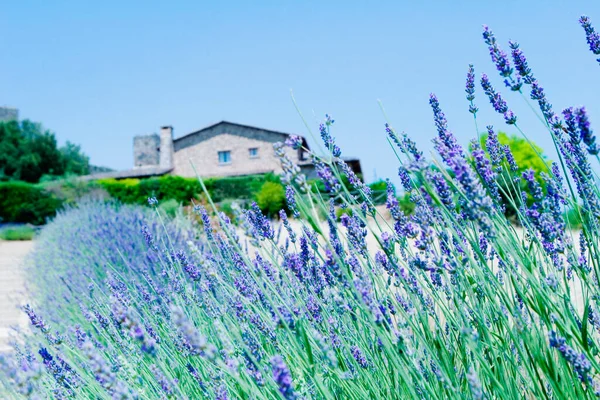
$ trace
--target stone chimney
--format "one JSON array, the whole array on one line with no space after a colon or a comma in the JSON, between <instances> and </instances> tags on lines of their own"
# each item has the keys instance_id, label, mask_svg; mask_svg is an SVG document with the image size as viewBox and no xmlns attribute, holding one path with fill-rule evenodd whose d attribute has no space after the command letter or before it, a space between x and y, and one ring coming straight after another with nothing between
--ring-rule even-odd
<instances>
[{"instance_id":1,"label":"stone chimney","mask_svg":"<svg viewBox=\"0 0 600 400\"><path fill-rule=\"evenodd\" d=\"M173 128L170 126L162 126L160 133L160 159L159 166L162 168L173 168L174 149L173 144Z\"/></svg>"}]
</instances>

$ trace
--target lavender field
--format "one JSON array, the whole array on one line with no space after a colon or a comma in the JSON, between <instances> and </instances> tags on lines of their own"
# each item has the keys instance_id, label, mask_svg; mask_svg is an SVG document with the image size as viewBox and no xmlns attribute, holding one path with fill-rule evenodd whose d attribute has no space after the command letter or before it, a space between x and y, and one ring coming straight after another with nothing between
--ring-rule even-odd
<instances>
[{"instance_id":1,"label":"lavender field","mask_svg":"<svg viewBox=\"0 0 600 400\"><path fill-rule=\"evenodd\" d=\"M557 110L551 104L552 89L538 80L518 42L510 42L505 51L488 27L483 27L483 39L499 77L476 73L475 66L466 67L465 110L473 115L476 127L485 125L478 118L479 107L491 107L520 132L521 118L538 119L559 154L546 172L522 171L508 146L499 141L499 127L486 126L484 134L463 146L450 131L441 100L431 93L429 100L436 129L430 132L437 155L430 157L418 149L411 137L382 121L381 131L397 156L402 193L408 193L415 209L411 214L402 211L391 180L387 182L385 207L376 206L373 192L342 159L343 151L335 142L335 121L328 115L318 129L322 148L308 151L327 194L313 190L299 168L286 156L285 147L300 148L303 142L296 136L274 147L283 167L287 209L280 212L277 221L267 218L256 204L230 218L211 202L196 205L192 216L167 217L152 196L145 207L90 200L64 210L40 233L26 271L28 302L22 308L31 325L1 358L0 389L4 398L61 399L505 399L579 399L600 397L600 191L597 172L599 148L584 106ZM590 63L600 63L600 37L587 17L581 17L582 37L591 49ZM507 106L512 98L523 98L532 108L519 116Z\"/></svg>"}]
</instances>

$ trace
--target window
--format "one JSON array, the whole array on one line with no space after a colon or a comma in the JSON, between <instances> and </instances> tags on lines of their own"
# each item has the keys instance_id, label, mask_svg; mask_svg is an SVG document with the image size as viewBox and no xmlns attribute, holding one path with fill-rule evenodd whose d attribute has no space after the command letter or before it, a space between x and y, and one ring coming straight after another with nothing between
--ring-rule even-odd
<instances>
[{"instance_id":1,"label":"window","mask_svg":"<svg viewBox=\"0 0 600 400\"><path fill-rule=\"evenodd\" d=\"M231 163L231 152L229 151L220 151L219 150L218 155L219 164L227 164Z\"/></svg>"},{"instance_id":2,"label":"window","mask_svg":"<svg viewBox=\"0 0 600 400\"><path fill-rule=\"evenodd\" d=\"M252 158L257 158L258 156L258 148L249 148L249 157Z\"/></svg>"}]
</instances>

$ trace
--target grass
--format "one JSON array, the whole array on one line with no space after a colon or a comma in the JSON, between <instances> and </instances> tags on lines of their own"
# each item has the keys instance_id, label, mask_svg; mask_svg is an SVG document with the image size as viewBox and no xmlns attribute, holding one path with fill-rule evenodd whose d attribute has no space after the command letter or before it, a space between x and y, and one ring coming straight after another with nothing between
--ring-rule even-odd
<instances>
[{"instance_id":1,"label":"grass","mask_svg":"<svg viewBox=\"0 0 600 400\"><path fill-rule=\"evenodd\" d=\"M0 239L8 241L25 241L32 240L35 236L36 232L34 228L28 225L24 225L22 226L12 227L0 229Z\"/></svg>"}]
</instances>

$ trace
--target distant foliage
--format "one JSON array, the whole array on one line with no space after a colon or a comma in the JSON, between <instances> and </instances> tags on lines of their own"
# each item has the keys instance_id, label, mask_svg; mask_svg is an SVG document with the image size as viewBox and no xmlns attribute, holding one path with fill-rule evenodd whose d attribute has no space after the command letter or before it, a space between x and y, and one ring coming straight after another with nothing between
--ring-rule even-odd
<instances>
[{"instance_id":1,"label":"distant foliage","mask_svg":"<svg viewBox=\"0 0 600 400\"><path fill-rule=\"evenodd\" d=\"M375 204L384 204L386 200L387 194L387 182L384 180L378 180L378 181L371 183L368 185L372 191ZM395 187L393 191L395 194Z\"/></svg>"},{"instance_id":2,"label":"distant foliage","mask_svg":"<svg viewBox=\"0 0 600 400\"><path fill-rule=\"evenodd\" d=\"M35 229L27 224L23 226L19 226L0 229L0 239L8 241L23 241L32 240L35 235Z\"/></svg>"},{"instance_id":3,"label":"distant foliage","mask_svg":"<svg viewBox=\"0 0 600 400\"><path fill-rule=\"evenodd\" d=\"M190 201L205 196L197 178L187 178L168 175L159 178L137 179L102 179L97 181L112 197L125 204L145 204L148 197L156 197L159 201L173 199L185 205L190 203ZM254 199L257 194L266 182L280 183L279 178L272 174L237 177L217 178L208 178L203 181L213 201L218 202L228 199Z\"/></svg>"},{"instance_id":4,"label":"distant foliage","mask_svg":"<svg viewBox=\"0 0 600 400\"><path fill-rule=\"evenodd\" d=\"M63 147L58 147L55 134L48 130L44 130L40 124L25 120L20 122L14 121L0 122L0 180L20 180L33 183L38 182L44 176L84 175L89 173L89 158L81 151L80 147L69 142Z\"/></svg>"},{"instance_id":5,"label":"distant foliage","mask_svg":"<svg viewBox=\"0 0 600 400\"><path fill-rule=\"evenodd\" d=\"M269 217L273 217L277 215L280 210L285 208L285 190L282 184L274 182L265 182L256 196L256 201L261 211Z\"/></svg>"},{"instance_id":6,"label":"distant foliage","mask_svg":"<svg viewBox=\"0 0 600 400\"><path fill-rule=\"evenodd\" d=\"M41 188L35 185L23 182L0 182L0 221L5 222L13 222L30 223L36 225L44 224L48 218L53 217L62 205L61 201Z\"/></svg>"}]
</instances>

